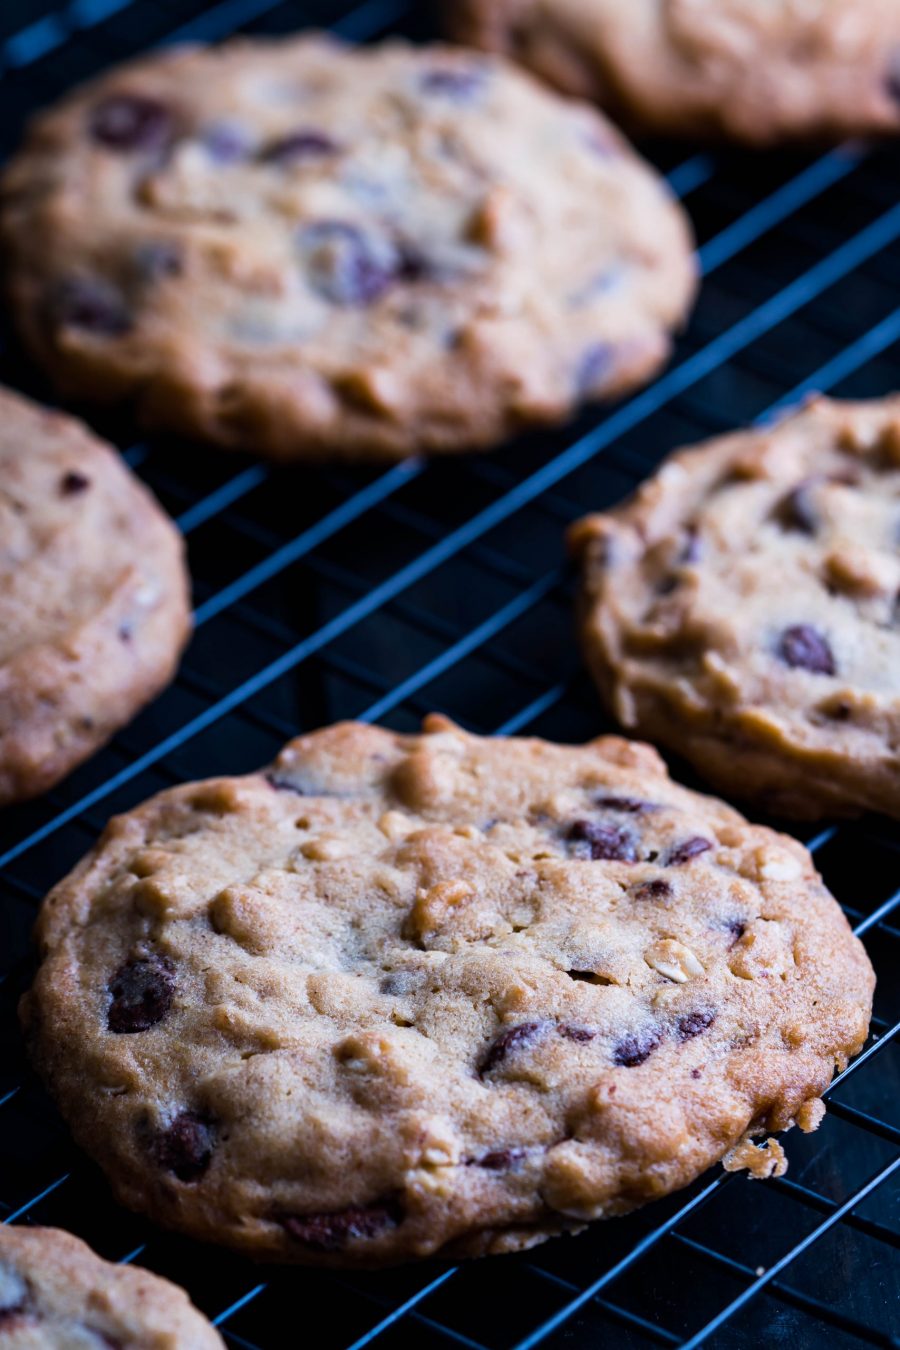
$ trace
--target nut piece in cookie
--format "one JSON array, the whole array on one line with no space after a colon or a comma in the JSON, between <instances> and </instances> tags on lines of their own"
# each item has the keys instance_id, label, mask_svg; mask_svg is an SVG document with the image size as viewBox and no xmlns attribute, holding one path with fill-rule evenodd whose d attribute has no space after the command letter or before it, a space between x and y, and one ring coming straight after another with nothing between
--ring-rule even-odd
<instances>
[{"instance_id":1,"label":"nut piece in cookie","mask_svg":"<svg viewBox=\"0 0 900 1350\"><path fill-rule=\"evenodd\" d=\"M152 496L124 464L119 454L70 417L43 409L0 388L0 806L47 790L109 739L170 682L190 630L190 590L181 536Z\"/></svg>"},{"instance_id":2,"label":"nut piece in cookie","mask_svg":"<svg viewBox=\"0 0 900 1350\"><path fill-rule=\"evenodd\" d=\"M182 1288L135 1265L113 1264L101 1259L82 1241L61 1229L0 1225L0 1343L27 1346L29 1350L59 1350L63 1347L104 1350L134 1346L147 1350L171 1350L172 1346L192 1350L224 1350L224 1342L210 1323L194 1308Z\"/></svg>"},{"instance_id":3,"label":"nut piece in cookie","mask_svg":"<svg viewBox=\"0 0 900 1350\"><path fill-rule=\"evenodd\" d=\"M595 0L445 0L448 30L459 41L490 51L508 53L563 91L595 100L637 130L697 137L730 137L757 147L795 140L829 140L900 131L900 10L893 0L837 0L808 4L787 0Z\"/></svg>"},{"instance_id":4,"label":"nut piece in cookie","mask_svg":"<svg viewBox=\"0 0 900 1350\"><path fill-rule=\"evenodd\" d=\"M346 723L299 737L262 773L175 788L111 822L95 850L47 899L38 924L42 963L22 1010L33 1057L79 1141L102 1164L122 1202L184 1232L270 1259L336 1266L377 1266L435 1255L453 1257L514 1251L674 1191L752 1136L819 1123L822 1091L866 1039L874 979L868 960L802 846L672 782L654 750L610 736L576 748L530 739L482 739L435 715L417 736Z\"/></svg>"},{"instance_id":5,"label":"nut piece in cookie","mask_svg":"<svg viewBox=\"0 0 900 1350\"><path fill-rule=\"evenodd\" d=\"M398 42L354 48L315 35L159 52L108 73L39 116L0 184L0 235L7 251L10 306L28 346L61 388L81 398L131 403L147 423L280 459L382 459L495 445L525 425L564 421L584 400L616 396L648 379L664 361L694 297L696 278L687 218L660 178L595 109L562 98L503 60L447 47L414 48Z\"/></svg>"},{"instance_id":6,"label":"nut piece in cookie","mask_svg":"<svg viewBox=\"0 0 900 1350\"><path fill-rule=\"evenodd\" d=\"M582 569L580 620L585 653L605 701L623 725L684 755L720 790L777 814L809 818L877 811L900 817L900 608L900 397L848 405L820 398L763 429L740 432L673 455L627 503L609 513L587 517L572 528L569 539Z\"/></svg>"}]
</instances>

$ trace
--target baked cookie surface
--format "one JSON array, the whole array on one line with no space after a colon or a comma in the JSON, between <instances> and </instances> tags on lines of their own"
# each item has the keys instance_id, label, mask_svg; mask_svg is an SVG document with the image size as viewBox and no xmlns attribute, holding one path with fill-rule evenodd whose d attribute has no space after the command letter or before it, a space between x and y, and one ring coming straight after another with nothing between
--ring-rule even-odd
<instances>
[{"instance_id":1,"label":"baked cookie surface","mask_svg":"<svg viewBox=\"0 0 900 1350\"><path fill-rule=\"evenodd\" d=\"M6 1350L145 1350L223 1350L224 1342L178 1286L136 1266L111 1263L100 1258L84 1242L59 1229L0 1225L0 1342Z\"/></svg>"},{"instance_id":2,"label":"baked cookie surface","mask_svg":"<svg viewBox=\"0 0 900 1350\"><path fill-rule=\"evenodd\" d=\"M510 54L565 91L596 100L641 129L667 134L729 136L758 146L791 139L837 139L855 134L888 133L900 131L900 3L890 0L740 0L478 0L451 0L446 9L454 37L481 47Z\"/></svg>"},{"instance_id":3,"label":"baked cookie surface","mask_svg":"<svg viewBox=\"0 0 900 1350\"><path fill-rule=\"evenodd\" d=\"M13 312L33 354L66 390L88 399L131 400L148 423L280 458L379 458L492 445L520 426L563 419L584 399L617 394L649 377L663 361L696 289L687 219L663 183L595 110L560 98L509 64L449 48L345 47L320 36L162 52L105 75L38 118L0 188L0 230L9 254L8 285Z\"/></svg>"},{"instance_id":4,"label":"baked cookie surface","mask_svg":"<svg viewBox=\"0 0 900 1350\"><path fill-rule=\"evenodd\" d=\"M170 681L190 629L189 587L181 537L157 503L114 451L75 419L44 409L0 388L0 805L45 791L101 745Z\"/></svg>"},{"instance_id":5,"label":"baked cookie surface","mask_svg":"<svg viewBox=\"0 0 900 1350\"><path fill-rule=\"evenodd\" d=\"M776 813L808 818L873 810L900 816L900 632L896 623L900 583L900 397L857 404L817 400L772 426L730 435L676 454L622 508L578 522L569 536L583 567L581 623L586 656L608 705L622 724L685 755L719 789Z\"/></svg>"},{"instance_id":6,"label":"baked cookie surface","mask_svg":"<svg viewBox=\"0 0 900 1350\"><path fill-rule=\"evenodd\" d=\"M50 894L38 923L42 963L22 1012L33 1053L78 1140L106 1169L121 1201L181 1230L273 1258L331 1265L376 1265L432 1255L474 1255L518 1250L594 1218L619 1214L687 1183L751 1132L818 1123L821 1091L865 1040L874 980L869 962L801 845L673 783L653 749L610 737L576 748L535 740L481 740L434 716L417 736L346 723L291 741L268 772L170 790L110 824L96 851Z\"/></svg>"}]
</instances>

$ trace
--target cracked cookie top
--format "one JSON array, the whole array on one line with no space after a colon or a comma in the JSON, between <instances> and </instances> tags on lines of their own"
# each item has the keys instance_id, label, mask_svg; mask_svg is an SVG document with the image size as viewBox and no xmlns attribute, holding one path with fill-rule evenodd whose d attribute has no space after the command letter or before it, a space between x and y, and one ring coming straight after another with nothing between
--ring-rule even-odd
<instances>
[{"instance_id":1,"label":"cracked cookie top","mask_svg":"<svg viewBox=\"0 0 900 1350\"><path fill-rule=\"evenodd\" d=\"M784 814L809 817L874 810L900 816L900 609L900 398L847 405L819 399L770 426L737 433L676 454L622 508L578 522L569 536L583 568L582 630L587 656L607 700L623 724L686 755L719 789Z\"/></svg>"},{"instance_id":2,"label":"cracked cookie top","mask_svg":"<svg viewBox=\"0 0 900 1350\"><path fill-rule=\"evenodd\" d=\"M501 60L445 47L415 48L398 43L357 49L309 36L161 52L109 73L38 117L0 187L0 228L9 253L8 283L14 314L32 351L66 390L85 398L131 400L149 422L280 458L381 457L492 445L519 426L563 418L584 399L620 393L658 368L694 294L695 274L687 221L662 181L594 109L559 97Z\"/></svg>"},{"instance_id":3,"label":"cracked cookie top","mask_svg":"<svg viewBox=\"0 0 900 1350\"><path fill-rule=\"evenodd\" d=\"M346 723L293 740L266 773L177 787L112 822L95 851L47 898L38 927L43 962L23 1009L34 1054L78 1139L105 1166L122 1201L196 1235L280 1259L333 1264L381 1264L417 1256L512 1251L595 1218L617 1214L687 1183L748 1133L816 1119L814 1101L866 1036L873 980L867 958L801 845L672 782L652 748L609 737L578 748L525 739L480 739L435 715L417 736Z\"/></svg>"}]
</instances>

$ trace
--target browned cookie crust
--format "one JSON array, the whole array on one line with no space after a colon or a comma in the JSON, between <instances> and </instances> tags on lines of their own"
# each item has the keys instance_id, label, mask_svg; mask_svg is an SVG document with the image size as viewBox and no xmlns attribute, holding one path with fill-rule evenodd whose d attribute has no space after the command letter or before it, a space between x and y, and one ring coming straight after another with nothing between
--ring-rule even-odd
<instances>
[{"instance_id":1,"label":"browned cookie crust","mask_svg":"<svg viewBox=\"0 0 900 1350\"><path fill-rule=\"evenodd\" d=\"M729 136L758 146L788 139L838 139L854 134L893 133L900 129L900 4L895 0L689 0L448 0L447 14L454 37L496 52L507 52L563 90L596 100L637 127L666 134Z\"/></svg>"},{"instance_id":2,"label":"browned cookie crust","mask_svg":"<svg viewBox=\"0 0 900 1350\"><path fill-rule=\"evenodd\" d=\"M518 426L563 419L584 399L617 394L649 377L665 358L695 291L695 273L686 218L659 178L593 109L561 99L502 61L442 47L418 49L397 43L355 50L315 36L158 53L105 76L38 118L2 183L0 230L8 251L11 307L30 348L65 391L92 399L133 401L144 421L278 458L385 458L495 444Z\"/></svg>"},{"instance_id":3,"label":"browned cookie crust","mask_svg":"<svg viewBox=\"0 0 900 1350\"><path fill-rule=\"evenodd\" d=\"M79 1141L105 1166L121 1201L190 1233L268 1257L332 1265L375 1265L434 1254L471 1255L516 1250L597 1217L620 1214L689 1182L750 1132L818 1123L820 1093L866 1037L873 983L871 965L802 846L672 782L653 749L610 737L575 748L533 740L481 740L434 716L418 736L347 723L294 740L267 773L178 787L112 822L96 850L48 898L38 926L43 962L23 1010L32 1052Z\"/></svg>"},{"instance_id":4,"label":"browned cookie crust","mask_svg":"<svg viewBox=\"0 0 900 1350\"><path fill-rule=\"evenodd\" d=\"M113 1264L98 1257L84 1242L61 1230L0 1225L0 1342L5 1350L223 1350L224 1342L206 1319L192 1306L183 1290L168 1281L132 1265Z\"/></svg>"},{"instance_id":5,"label":"browned cookie crust","mask_svg":"<svg viewBox=\"0 0 900 1350\"><path fill-rule=\"evenodd\" d=\"M849 405L819 399L773 426L731 435L674 455L621 509L578 522L569 536L583 567L582 632L587 657L605 700L623 725L683 753L719 789L779 813L808 818L873 810L900 816L900 633L897 626L900 573L900 397Z\"/></svg>"},{"instance_id":6,"label":"browned cookie crust","mask_svg":"<svg viewBox=\"0 0 900 1350\"><path fill-rule=\"evenodd\" d=\"M180 534L114 450L72 418L46 410L0 388L0 805L45 791L99 747L171 680L190 629L189 585Z\"/></svg>"}]
</instances>

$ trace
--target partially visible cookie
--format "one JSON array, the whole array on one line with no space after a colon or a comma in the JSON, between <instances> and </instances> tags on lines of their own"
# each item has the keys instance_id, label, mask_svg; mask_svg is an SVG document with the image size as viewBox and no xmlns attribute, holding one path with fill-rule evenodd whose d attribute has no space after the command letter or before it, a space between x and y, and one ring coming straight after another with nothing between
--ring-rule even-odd
<instances>
[{"instance_id":1,"label":"partially visible cookie","mask_svg":"<svg viewBox=\"0 0 900 1350\"><path fill-rule=\"evenodd\" d=\"M686 217L659 178L595 110L560 98L500 60L442 47L419 49L397 43L354 49L319 36L159 52L105 75L38 118L3 180L0 219L13 313L31 350L65 391L89 399L131 401L146 422L279 458L384 458L493 445L520 426L563 419L585 399L615 395L649 378L665 358L694 294L695 272Z\"/></svg>"},{"instance_id":2,"label":"partially visible cookie","mask_svg":"<svg viewBox=\"0 0 900 1350\"><path fill-rule=\"evenodd\" d=\"M591 98L636 127L664 134L729 136L758 146L793 139L838 139L856 134L895 133L900 129L900 5L891 0L699 0L454 0L446 6L454 37L490 50L509 53L564 91Z\"/></svg>"},{"instance_id":3,"label":"partially visible cookie","mask_svg":"<svg viewBox=\"0 0 900 1350\"><path fill-rule=\"evenodd\" d=\"M102 1260L85 1243L66 1232L55 1229L0 1225L0 1343L4 1350L223 1350L224 1341L178 1286L136 1266L115 1264Z\"/></svg>"},{"instance_id":4,"label":"partially visible cookie","mask_svg":"<svg viewBox=\"0 0 900 1350\"><path fill-rule=\"evenodd\" d=\"M45 791L99 747L170 681L190 629L189 585L181 537L163 511L114 450L72 418L46 410L0 388L0 805Z\"/></svg>"},{"instance_id":5,"label":"partially visible cookie","mask_svg":"<svg viewBox=\"0 0 900 1350\"><path fill-rule=\"evenodd\" d=\"M778 1159L771 1149L757 1168L746 1135L819 1123L822 1090L865 1040L874 981L869 961L801 845L671 781L653 749L611 737L577 748L524 739L480 739L435 716L418 736L347 723L298 738L265 773L184 786L162 794L111 823L96 849L47 899L37 929L43 962L22 1010L33 1053L79 1142L101 1162L122 1201L186 1232L266 1257L325 1265L378 1265L412 1258L507 1253L683 1187L734 1146L729 1164L763 1171Z\"/></svg>"},{"instance_id":6,"label":"partially visible cookie","mask_svg":"<svg viewBox=\"0 0 900 1350\"><path fill-rule=\"evenodd\" d=\"M733 434L675 455L619 510L581 520L569 536L583 567L582 631L587 657L608 705L624 726L682 753L721 791L781 814L811 818L873 810L900 817L900 397L869 403L815 401L770 427Z\"/></svg>"}]
</instances>

